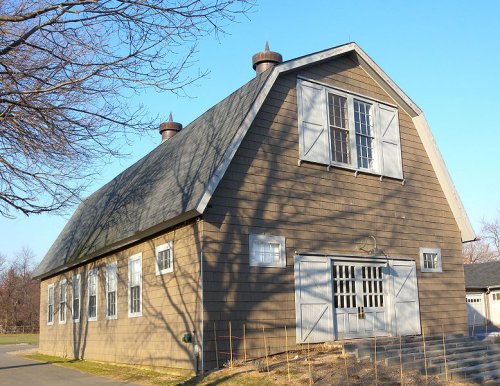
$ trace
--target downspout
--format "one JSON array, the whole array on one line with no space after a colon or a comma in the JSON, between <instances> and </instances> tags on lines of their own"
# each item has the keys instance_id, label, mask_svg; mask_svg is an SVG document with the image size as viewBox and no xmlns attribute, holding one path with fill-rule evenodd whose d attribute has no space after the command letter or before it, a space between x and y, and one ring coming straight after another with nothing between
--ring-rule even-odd
<instances>
[{"instance_id":1,"label":"downspout","mask_svg":"<svg viewBox=\"0 0 500 386\"><path fill-rule=\"evenodd\" d=\"M200 263L200 279L201 301L201 310L200 308L201 316L201 370L201 374L204 374L204 300L203 277L203 242L204 238L203 229L204 231L203 224L203 220L201 220L201 230Z\"/></svg>"}]
</instances>

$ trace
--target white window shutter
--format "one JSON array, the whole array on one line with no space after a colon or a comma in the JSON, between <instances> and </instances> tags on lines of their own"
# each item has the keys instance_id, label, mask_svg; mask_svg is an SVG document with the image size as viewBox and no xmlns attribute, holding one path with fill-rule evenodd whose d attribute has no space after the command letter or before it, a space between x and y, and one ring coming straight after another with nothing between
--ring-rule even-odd
<instances>
[{"instance_id":1,"label":"white window shutter","mask_svg":"<svg viewBox=\"0 0 500 386\"><path fill-rule=\"evenodd\" d=\"M298 90L298 103L299 111L298 118L300 150L299 155L301 160L309 161L324 164L330 164L329 133L326 122L326 110L327 106L324 88L316 84L299 80L297 88Z\"/></svg>"},{"instance_id":2,"label":"white window shutter","mask_svg":"<svg viewBox=\"0 0 500 386\"><path fill-rule=\"evenodd\" d=\"M398 112L396 108L379 104L380 134L380 144L382 164L381 173L384 176L401 179L403 178L401 151L399 128Z\"/></svg>"}]
</instances>

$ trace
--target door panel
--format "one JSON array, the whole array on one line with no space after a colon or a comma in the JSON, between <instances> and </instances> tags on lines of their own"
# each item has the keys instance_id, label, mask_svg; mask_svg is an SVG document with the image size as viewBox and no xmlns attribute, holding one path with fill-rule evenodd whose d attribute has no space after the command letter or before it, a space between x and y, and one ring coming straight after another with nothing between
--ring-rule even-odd
<instances>
[{"instance_id":1,"label":"door panel","mask_svg":"<svg viewBox=\"0 0 500 386\"><path fill-rule=\"evenodd\" d=\"M330 289L330 260L325 258L317 257L305 257L295 256L295 289L297 322L296 331L296 341L299 343L311 342L312 343L332 340L332 333L333 327L331 315L332 315L332 301Z\"/></svg>"},{"instance_id":2,"label":"door panel","mask_svg":"<svg viewBox=\"0 0 500 386\"><path fill-rule=\"evenodd\" d=\"M416 335L421 333L418 292L415 261L391 261L391 268L390 272L393 280L394 304L394 313L395 333L400 336L407 335Z\"/></svg>"},{"instance_id":3,"label":"door panel","mask_svg":"<svg viewBox=\"0 0 500 386\"><path fill-rule=\"evenodd\" d=\"M467 306L468 320L468 326L477 325L485 325L486 315L485 308L484 295L481 293L471 293L466 295Z\"/></svg>"}]
</instances>

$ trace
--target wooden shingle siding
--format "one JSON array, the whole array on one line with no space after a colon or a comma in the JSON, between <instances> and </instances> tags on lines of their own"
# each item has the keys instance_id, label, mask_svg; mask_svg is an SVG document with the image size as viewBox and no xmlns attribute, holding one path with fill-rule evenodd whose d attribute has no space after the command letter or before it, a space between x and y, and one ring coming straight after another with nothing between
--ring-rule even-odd
<instances>
[{"instance_id":1,"label":"wooden shingle siding","mask_svg":"<svg viewBox=\"0 0 500 386\"><path fill-rule=\"evenodd\" d=\"M195 343L200 344L201 338L194 335L193 345L181 342L184 332L201 331L201 302L199 260L201 239L199 222L194 222L93 262L42 281L42 300L40 328L40 352L53 355L91 359L114 362L150 365L195 370L193 347ZM131 255L142 252L142 317L128 317L128 259ZM68 283L67 300L68 309L66 325L59 325L57 312L59 295L56 290L54 325L48 326L46 320L47 285L53 283L57 286L61 278L66 278ZM106 264L117 261L118 275L117 320L106 320ZM99 268L97 321L87 321L87 291L86 273L95 266ZM171 240L174 246L174 272L157 276L155 268L155 247ZM81 298L82 308L80 322L73 323L71 311L72 307L71 279L77 273L81 275L82 291Z\"/></svg>"},{"instance_id":2,"label":"wooden shingle siding","mask_svg":"<svg viewBox=\"0 0 500 386\"><path fill-rule=\"evenodd\" d=\"M348 56L281 76L274 85L215 192L203 217L204 272L205 368L215 365L213 353L214 321L220 336L227 336L228 321L241 330L243 322L255 326L247 336L253 355L263 354L262 326L266 327L272 351L281 351L284 346L284 325L288 326L289 342L295 342L295 313L293 257L296 252L317 251L328 253L359 253L358 247L363 245L367 235L376 236L379 247L389 256L410 257L416 260L422 325L427 334L445 332L466 332L466 326L460 232L409 114L399 108L400 133L405 184L400 181L362 173L354 177L354 171L309 163L298 166L299 152L296 90L297 76L354 92L370 98L394 105L394 101ZM250 233L286 236L287 268L261 268L248 266L248 237ZM443 273L420 273L419 247L442 248ZM241 355L242 343L237 343L235 348Z\"/></svg>"}]
</instances>

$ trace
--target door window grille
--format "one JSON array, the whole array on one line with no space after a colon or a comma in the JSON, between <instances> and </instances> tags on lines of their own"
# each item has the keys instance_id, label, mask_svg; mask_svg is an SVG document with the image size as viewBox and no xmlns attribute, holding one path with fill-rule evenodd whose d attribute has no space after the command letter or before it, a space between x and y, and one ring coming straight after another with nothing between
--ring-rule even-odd
<instances>
[{"instance_id":1,"label":"door window grille","mask_svg":"<svg viewBox=\"0 0 500 386\"><path fill-rule=\"evenodd\" d=\"M346 308L357 307L356 296L355 267L348 265L333 265L333 295L335 308Z\"/></svg>"}]
</instances>

